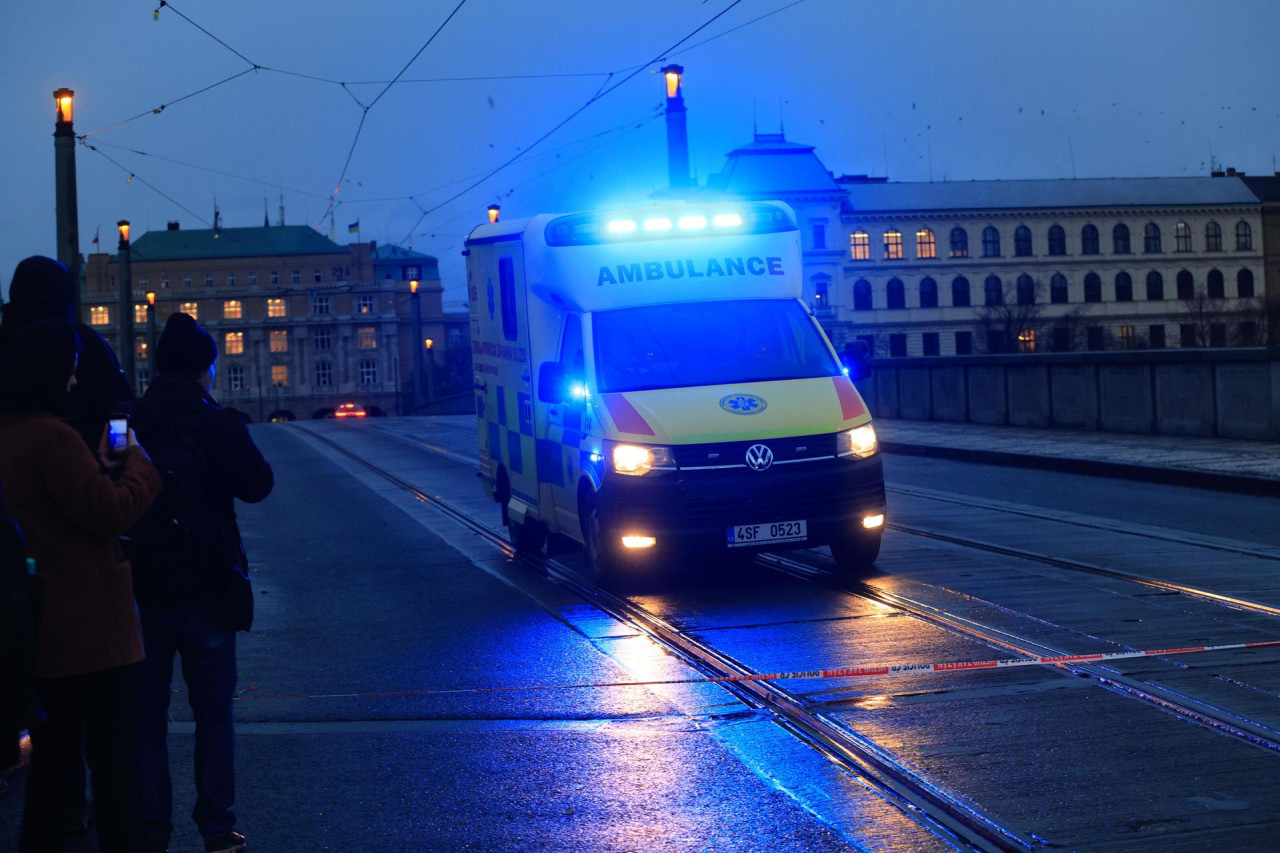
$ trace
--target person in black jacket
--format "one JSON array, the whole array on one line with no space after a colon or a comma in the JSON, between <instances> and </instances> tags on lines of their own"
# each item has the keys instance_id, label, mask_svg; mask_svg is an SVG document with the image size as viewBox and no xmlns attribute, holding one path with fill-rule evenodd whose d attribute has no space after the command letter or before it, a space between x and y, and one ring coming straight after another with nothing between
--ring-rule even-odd
<instances>
[{"instance_id":1,"label":"person in black jacket","mask_svg":"<svg viewBox=\"0 0 1280 853\"><path fill-rule=\"evenodd\" d=\"M130 554L135 566L135 590L142 618L146 658L138 666L135 740L140 833L143 851L166 851L172 828L172 800L166 744L168 706L175 653L180 655L196 727L195 767L197 800L193 815L209 852L228 853L245 849L245 838L235 831L232 703L236 677L235 632L250 628L253 595L248 590L248 566L236 521L234 499L255 503L267 498L274 484L272 471L236 413L220 408L209 392L216 374L217 348L212 338L188 314L176 313L168 319L155 351L160 372L137 406L132 423L141 442L150 442L167 491L182 492L184 504L196 504L190 535L194 547L185 564L171 565L173 547L147 550L140 522ZM152 509L166 505L163 493Z\"/></svg>"},{"instance_id":2,"label":"person in black jacket","mask_svg":"<svg viewBox=\"0 0 1280 853\"><path fill-rule=\"evenodd\" d=\"M53 259L38 255L25 258L15 268L10 285L10 301L2 306L3 319L0 323L0 349L4 349L29 323L45 319L64 319L75 325L82 347L77 374L77 384L71 393L70 410L72 425L83 437L92 452L96 452L104 429L113 412L130 409L135 397L132 387L110 345L92 327L76 321L72 314L72 301L75 285L72 274L66 266Z\"/></svg>"}]
</instances>

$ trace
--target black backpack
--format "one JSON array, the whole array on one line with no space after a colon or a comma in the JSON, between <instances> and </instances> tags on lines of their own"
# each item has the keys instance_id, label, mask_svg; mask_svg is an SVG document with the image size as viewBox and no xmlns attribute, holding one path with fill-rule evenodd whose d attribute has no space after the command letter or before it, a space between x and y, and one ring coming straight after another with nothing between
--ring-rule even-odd
<instances>
[{"instance_id":1,"label":"black backpack","mask_svg":"<svg viewBox=\"0 0 1280 853\"><path fill-rule=\"evenodd\" d=\"M18 734L27 724L31 704L42 586L31 570L32 565L26 557L25 540L21 527L16 520L0 511L0 770L18 762Z\"/></svg>"}]
</instances>

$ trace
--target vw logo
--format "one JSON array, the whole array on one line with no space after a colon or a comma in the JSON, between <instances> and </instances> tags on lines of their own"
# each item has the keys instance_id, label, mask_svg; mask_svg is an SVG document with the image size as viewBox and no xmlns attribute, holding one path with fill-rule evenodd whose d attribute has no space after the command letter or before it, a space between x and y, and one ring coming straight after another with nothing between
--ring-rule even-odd
<instances>
[{"instance_id":1,"label":"vw logo","mask_svg":"<svg viewBox=\"0 0 1280 853\"><path fill-rule=\"evenodd\" d=\"M724 396L719 402L720 407L727 412L740 415L753 415L764 411L767 407L767 402L761 397L751 394L738 393Z\"/></svg>"},{"instance_id":2,"label":"vw logo","mask_svg":"<svg viewBox=\"0 0 1280 853\"><path fill-rule=\"evenodd\" d=\"M768 446L761 444L754 444L747 449L746 456L747 466L756 471L763 471L769 468L773 464L774 458L774 454Z\"/></svg>"}]
</instances>

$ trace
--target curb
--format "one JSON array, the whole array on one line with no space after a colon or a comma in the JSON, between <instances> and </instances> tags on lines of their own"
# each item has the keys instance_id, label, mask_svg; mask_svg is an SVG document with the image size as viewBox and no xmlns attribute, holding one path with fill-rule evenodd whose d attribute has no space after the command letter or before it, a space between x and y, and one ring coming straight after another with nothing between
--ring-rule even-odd
<instances>
[{"instance_id":1,"label":"curb","mask_svg":"<svg viewBox=\"0 0 1280 853\"><path fill-rule=\"evenodd\" d=\"M1269 478L1176 468L1167 468L1080 458L1045 456L949 446L931 445L881 439L880 444L881 451L901 454L1096 476L1207 489L1249 495L1280 496L1280 480Z\"/></svg>"}]
</instances>

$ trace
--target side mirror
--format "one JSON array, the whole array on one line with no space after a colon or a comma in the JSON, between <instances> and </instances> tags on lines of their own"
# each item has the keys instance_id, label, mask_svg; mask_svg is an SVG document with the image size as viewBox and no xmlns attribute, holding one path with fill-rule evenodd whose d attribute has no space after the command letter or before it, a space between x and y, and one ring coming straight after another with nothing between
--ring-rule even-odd
<instances>
[{"instance_id":1,"label":"side mirror","mask_svg":"<svg viewBox=\"0 0 1280 853\"><path fill-rule=\"evenodd\" d=\"M870 362L870 349L867 343L861 340L849 341L840 353L840 360L851 380L856 382L871 376L872 368Z\"/></svg>"},{"instance_id":2,"label":"side mirror","mask_svg":"<svg viewBox=\"0 0 1280 853\"><path fill-rule=\"evenodd\" d=\"M540 365L538 376L538 398L540 402L555 404L562 404L570 401L571 397L570 380L564 365L559 362L545 362Z\"/></svg>"}]
</instances>

